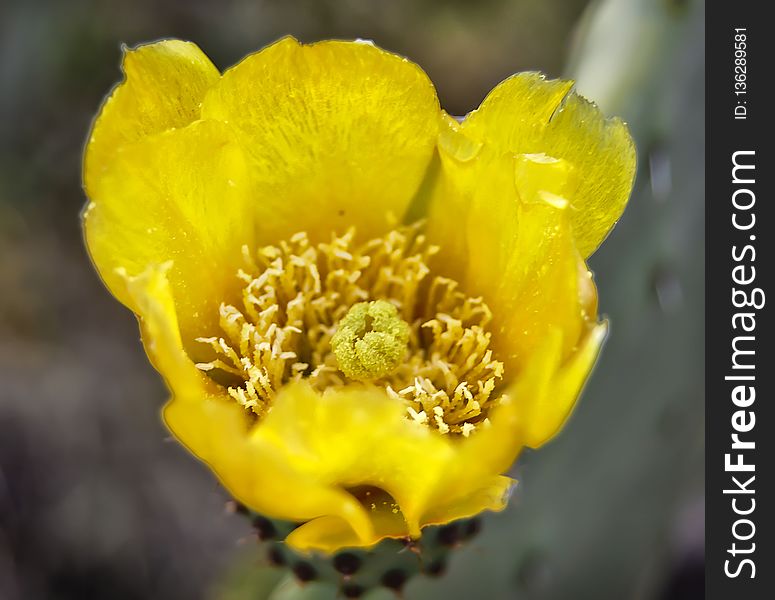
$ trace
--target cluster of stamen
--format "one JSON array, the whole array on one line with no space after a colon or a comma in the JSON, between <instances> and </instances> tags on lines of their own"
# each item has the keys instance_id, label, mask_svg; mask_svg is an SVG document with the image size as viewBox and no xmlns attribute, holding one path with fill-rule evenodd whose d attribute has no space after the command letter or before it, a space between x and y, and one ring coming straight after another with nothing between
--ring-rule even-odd
<instances>
[{"instance_id":1,"label":"cluster of stamen","mask_svg":"<svg viewBox=\"0 0 775 600\"><path fill-rule=\"evenodd\" d=\"M361 366L358 378L384 388L388 394L406 405L407 417L443 432L469 435L479 424L486 423L488 410L498 401L494 391L503 374L503 364L493 358L487 326L493 316L481 298L468 298L451 279L433 275L428 268L429 259L438 249L428 244L418 226L400 228L365 243L356 245L354 229L325 243L312 244L302 232L276 246L263 247L255 253L243 247L245 266L237 275L244 283L240 307L222 303L220 311L221 336L197 339L211 348L214 359L196 365L228 388L229 395L260 418L270 410L277 392L288 382L304 379L319 391L351 384L352 365L340 364L348 354L341 351L343 334L335 337L342 323L349 323L361 313L385 311L406 324L394 330L400 332L402 359L378 370L371 380Z\"/></svg>"}]
</instances>

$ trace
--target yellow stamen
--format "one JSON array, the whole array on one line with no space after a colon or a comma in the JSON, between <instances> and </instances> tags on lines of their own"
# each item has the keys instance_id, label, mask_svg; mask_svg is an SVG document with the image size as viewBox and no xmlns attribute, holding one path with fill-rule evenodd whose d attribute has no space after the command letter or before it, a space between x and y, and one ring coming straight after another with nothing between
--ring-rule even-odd
<instances>
[{"instance_id":1,"label":"yellow stamen","mask_svg":"<svg viewBox=\"0 0 775 600\"><path fill-rule=\"evenodd\" d=\"M503 375L503 366L489 350L490 334L486 329L492 314L481 298L470 298L460 291L455 281L431 274L427 262L438 249L428 245L418 226L400 228L357 246L354 229L328 243L311 244L303 232L287 241L260 249L254 256L244 248L246 268L237 275L244 283L241 308L224 304L220 310L221 336L198 338L212 349L213 359L197 366L226 387L233 398L260 417L270 410L277 391L289 381L305 379L318 390L344 386L354 380L376 384L407 406L407 418L444 433L471 434L479 424L486 423L489 409L499 401L494 388Z\"/></svg>"}]
</instances>

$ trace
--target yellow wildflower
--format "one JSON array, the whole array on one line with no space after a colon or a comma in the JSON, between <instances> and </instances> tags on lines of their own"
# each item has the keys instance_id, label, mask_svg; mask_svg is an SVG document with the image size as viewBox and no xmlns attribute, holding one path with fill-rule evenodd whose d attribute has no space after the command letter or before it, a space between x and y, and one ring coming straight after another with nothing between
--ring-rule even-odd
<instances>
[{"instance_id":1,"label":"yellow wildflower","mask_svg":"<svg viewBox=\"0 0 775 600\"><path fill-rule=\"evenodd\" d=\"M371 546L384 537L419 536L422 527L503 508L513 481L504 474L524 446L539 447L561 428L595 361L607 327L597 321L597 294L585 261L606 236L626 205L634 173L634 149L624 124L605 118L565 81L550 81L535 73L517 74L497 86L476 110L459 123L441 111L432 83L417 65L365 42L328 41L305 46L287 37L250 56L221 74L193 43L171 40L141 46L124 54L125 80L110 94L94 124L84 158L84 182L89 201L83 216L88 251L108 289L138 317L147 354L172 391L163 418L174 435L211 468L237 500L267 516L303 523L286 540L296 549L332 551L344 546Z\"/></svg>"}]
</instances>

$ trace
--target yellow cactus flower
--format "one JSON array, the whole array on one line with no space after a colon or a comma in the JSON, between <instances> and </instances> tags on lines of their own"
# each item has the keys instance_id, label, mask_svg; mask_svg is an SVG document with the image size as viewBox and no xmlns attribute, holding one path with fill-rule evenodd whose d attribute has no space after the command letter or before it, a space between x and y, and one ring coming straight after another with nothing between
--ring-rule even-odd
<instances>
[{"instance_id":1,"label":"yellow cactus flower","mask_svg":"<svg viewBox=\"0 0 775 600\"><path fill-rule=\"evenodd\" d=\"M145 351L172 391L163 418L177 439L208 465L235 498L260 514L301 523L286 540L294 549L331 552L343 546L367 547L386 537L418 537L423 527L503 508L514 480L504 475L523 447L538 447L560 430L593 366L607 329L597 318L597 293L585 262L621 215L633 184L635 152L626 127L574 93L572 82L547 80L536 72L515 75L494 88L478 109L459 122L444 113L426 73L410 61L363 42L329 41L307 45L284 37L221 74L195 44L169 39L125 52L124 78L103 104L86 147L83 177L89 201L82 218L92 260L109 290L139 318Z\"/></svg>"}]
</instances>

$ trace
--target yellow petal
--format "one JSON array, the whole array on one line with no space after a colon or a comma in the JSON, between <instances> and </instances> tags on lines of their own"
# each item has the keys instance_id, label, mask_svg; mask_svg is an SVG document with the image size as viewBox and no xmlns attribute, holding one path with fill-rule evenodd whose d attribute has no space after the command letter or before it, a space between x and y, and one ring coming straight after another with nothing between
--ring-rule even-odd
<instances>
[{"instance_id":1,"label":"yellow petal","mask_svg":"<svg viewBox=\"0 0 775 600\"><path fill-rule=\"evenodd\" d=\"M478 442L490 450L487 454L491 469L506 469L515 459L521 444L534 448L541 446L559 431L570 414L590 374L598 356L607 332L607 323L601 323L589 329L571 356L565 359L562 350L562 332L555 330L549 333L541 346L533 355L517 381L506 392L509 399L492 416L493 428L484 431Z\"/></svg>"},{"instance_id":2,"label":"yellow petal","mask_svg":"<svg viewBox=\"0 0 775 600\"><path fill-rule=\"evenodd\" d=\"M247 505L272 517L306 522L287 541L301 550L318 549L330 552L343 545L370 546L384 537L418 536L422 526L475 514L487 509L502 509L509 480L458 461L460 444L406 419L403 406L380 390L364 387L317 393L305 384L293 384L282 390L269 414L249 431L241 407L222 399L191 400L181 396L170 403L165 410L165 420L172 431L192 452L208 463L232 494ZM466 472L468 465L476 476L468 478L465 486L452 474ZM373 497L363 493L364 489L376 492Z\"/></svg>"},{"instance_id":3,"label":"yellow petal","mask_svg":"<svg viewBox=\"0 0 775 600\"><path fill-rule=\"evenodd\" d=\"M125 304L137 312L137 307L127 295L116 271L120 266L131 276L141 272L149 265L172 261L168 276L184 343L188 348L194 338L217 331L218 303L229 299L229 290L239 284L235 274L242 263L240 247L244 244L254 248L254 224L249 217L250 201L247 165L240 148L230 140L226 127L219 123L199 121L185 128L162 133L123 147L105 171L95 179L90 194L91 201L84 214L84 224L89 252L102 278L113 293Z\"/></svg>"},{"instance_id":4,"label":"yellow petal","mask_svg":"<svg viewBox=\"0 0 775 600\"><path fill-rule=\"evenodd\" d=\"M413 63L366 43L334 41L303 45L287 37L250 56L224 73L220 83L207 94L202 107L202 117L227 122L249 153L256 187L253 216L261 225L263 240L277 241L304 229L316 239L327 239L333 229L340 232L355 224L361 237L374 236L400 221L419 186L433 152L437 132L438 102L432 84L422 70Z\"/></svg>"},{"instance_id":5,"label":"yellow petal","mask_svg":"<svg viewBox=\"0 0 775 600\"><path fill-rule=\"evenodd\" d=\"M563 198L542 190L541 180L559 184L558 192L573 174L563 162L546 162L535 157L526 162L525 157L502 154L485 145L471 159L461 160L455 150L465 143L465 135L456 124L450 123L444 143L440 146L441 170L429 211L428 232L430 239L442 248L434 267L448 275L462 280L469 295L482 295L493 312L493 347L499 360L506 364L507 374L516 375L524 362L542 341L550 327L563 331L562 346L566 356L577 342L587 321L595 315L584 312L595 295L586 270L576 248L571 226L572 209Z\"/></svg>"},{"instance_id":6,"label":"yellow petal","mask_svg":"<svg viewBox=\"0 0 775 600\"><path fill-rule=\"evenodd\" d=\"M140 324L144 346L152 363L165 379L169 388L174 395L200 398L218 393L218 387L193 364L184 350L179 330L177 317L168 276L172 266L171 261L160 265L151 265L143 272L135 276L128 275L125 269L120 268L115 272L116 284L134 307Z\"/></svg>"},{"instance_id":7,"label":"yellow petal","mask_svg":"<svg viewBox=\"0 0 775 600\"><path fill-rule=\"evenodd\" d=\"M219 78L219 72L195 44L178 40L164 40L125 51L122 68L126 79L114 89L103 105L99 115L94 122L86 150L84 176L87 192L91 193L96 179L102 175L118 149L141 138L173 128L185 126L198 118L200 105L205 93Z\"/></svg>"},{"instance_id":8,"label":"yellow petal","mask_svg":"<svg viewBox=\"0 0 775 600\"><path fill-rule=\"evenodd\" d=\"M300 551L318 550L330 553L342 548L370 546L386 538L407 538L412 534L400 510L392 508L389 500L382 504L377 500L376 504L367 503L366 507L373 527L373 536L370 542L358 537L349 523L338 517L320 517L302 525L293 531L286 540L288 544ZM439 488L428 505L420 520L422 526L443 524L477 515L486 510L499 511L505 508L514 481L507 477L488 476L486 485L481 486L481 478L477 483L482 487L465 490L463 494L456 495L455 491L464 489L455 478L455 474L472 465L468 462L455 471L445 470L444 485ZM451 467L459 465L457 460Z\"/></svg>"},{"instance_id":9,"label":"yellow petal","mask_svg":"<svg viewBox=\"0 0 775 600\"><path fill-rule=\"evenodd\" d=\"M367 513L354 497L341 488L316 479L304 476L293 467L293 448L283 449L267 444L255 436L256 427L251 424L244 409L227 396L218 397L200 398L176 397L167 404L164 411L165 423L179 441L208 465L229 492L242 503L263 514L276 518L302 522L326 515L336 517L348 523L357 538L371 541L374 537L373 528Z\"/></svg>"},{"instance_id":10,"label":"yellow petal","mask_svg":"<svg viewBox=\"0 0 775 600\"><path fill-rule=\"evenodd\" d=\"M456 472L460 475L455 479L455 472L448 472L446 476L450 478L454 484L440 490L438 495L429 504L429 508L423 517L423 524L442 524L457 520L474 516L486 510L495 511L501 511L506 507L511 491L516 484L515 480L505 476L482 478L483 469L479 469L480 472L476 478L480 481L474 481L475 466L482 457L471 453L462 453L455 464L463 467ZM494 471L487 470L490 475ZM484 479L485 485L480 484Z\"/></svg>"},{"instance_id":11,"label":"yellow petal","mask_svg":"<svg viewBox=\"0 0 775 600\"><path fill-rule=\"evenodd\" d=\"M570 357L564 359L562 346L563 334L558 328L550 330L539 348L532 354L517 378L506 391L502 403L490 415L490 427L481 427L462 447L458 461L482 472L498 473L506 471L514 463L523 447L538 448L558 433L570 414L592 370L607 332L607 325L603 323L588 329L583 339ZM461 486L472 485L466 479L466 472L459 476Z\"/></svg>"},{"instance_id":12,"label":"yellow petal","mask_svg":"<svg viewBox=\"0 0 775 600\"><path fill-rule=\"evenodd\" d=\"M452 460L455 450L439 435L406 419L404 406L380 390L356 387L319 394L304 386L292 386L279 396L271 412L255 432L256 438L288 453L290 463L303 477L326 482L346 489L361 486L373 486L390 494L398 503L413 533L419 533L418 519L425 507L423 503L433 490L442 474L442 466Z\"/></svg>"},{"instance_id":13,"label":"yellow petal","mask_svg":"<svg viewBox=\"0 0 775 600\"><path fill-rule=\"evenodd\" d=\"M577 174L574 185L563 194L572 206L571 221L576 242L582 256L586 258L598 247L622 213L630 193L636 166L635 150L626 126L618 119L606 119L596 106L574 92L570 81L547 81L539 73L521 73L504 81L493 89L477 110L468 115L462 125L463 132L474 143L484 143L503 153L516 154L542 154L567 161Z\"/></svg>"},{"instance_id":14,"label":"yellow petal","mask_svg":"<svg viewBox=\"0 0 775 600\"><path fill-rule=\"evenodd\" d=\"M499 359L505 361L507 376L514 382L507 392L510 400L493 413L491 428L482 428L465 447L464 453L481 456L479 467L492 472L504 472L514 461L523 445L539 446L557 432L571 410L596 357L606 328L596 325L597 295L592 277L577 250L573 227L575 210L570 200L578 190L578 180L584 176L573 161L543 152L514 154L470 136L466 126L445 118L439 144L441 168L430 199L428 231L431 239L442 246L436 268L463 280L469 294L482 294L494 313L493 345ZM554 81L532 91L531 102L543 91L545 97L536 107L544 107L547 119L569 88ZM538 114L527 114L522 125L529 136L544 128Z\"/></svg>"},{"instance_id":15,"label":"yellow petal","mask_svg":"<svg viewBox=\"0 0 775 600\"><path fill-rule=\"evenodd\" d=\"M300 551L319 550L326 552L333 552L344 547L367 547L375 544L385 538L404 538L410 535L405 519L392 498L380 490L374 489L369 496L364 496L361 500L369 517L373 532L370 538L360 537L346 520L335 516L325 516L314 519L295 529L285 540L288 544Z\"/></svg>"},{"instance_id":16,"label":"yellow petal","mask_svg":"<svg viewBox=\"0 0 775 600\"><path fill-rule=\"evenodd\" d=\"M490 306L497 316L494 338L504 360L512 364L523 364L527 357L538 348L550 327L556 327L563 332L563 352L566 356L578 341L588 317L582 312L580 292L579 258L573 243L569 225L567 209L547 203L538 205L520 205L511 249L505 252L507 258L499 262L503 269L501 279L493 294ZM478 268L472 265L472 274Z\"/></svg>"},{"instance_id":17,"label":"yellow petal","mask_svg":"<svg viewBox=\"0 0 775 600\"><path fill-rule=\"evenodd\" d=\"M572 410L578 397L592 370L607 334L607 324L604 322L593 327L580 342L578 348L569 359L560 359L559 366L552 375L544 393L532 395L523 394L517 389L514 393L516 409L522 411L526 426L522 434L524 443L530 447L537 448L553 437L562 427Z\"/></svg>"}]
</instances>

